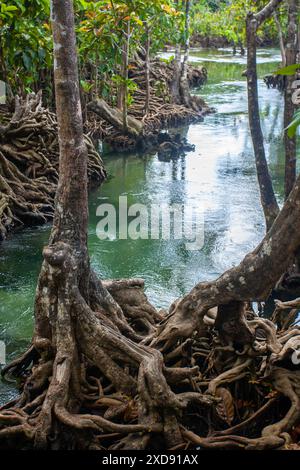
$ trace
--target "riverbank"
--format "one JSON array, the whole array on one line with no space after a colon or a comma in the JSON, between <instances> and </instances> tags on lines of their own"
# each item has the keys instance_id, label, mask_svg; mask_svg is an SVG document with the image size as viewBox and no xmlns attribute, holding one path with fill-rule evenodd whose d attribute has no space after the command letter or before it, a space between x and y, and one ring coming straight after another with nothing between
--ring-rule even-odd
<instances>
[{"instance_id":1,"label":"riverbank","mask_svg":"<svg viewBox=\"0 0 300 470\"><path fill-rule=\"evenodd\" d=\"M211 36L203 35L199 33L195 33L191 38L191 47L196 48L202 47L203 48L214 48L214 49L231 47L234 50L238 52L245 51L245 49L243 46L242 48L234 44L232 41L228 40L226 36ZM257 46L261 48L272 47L279 47L278 40L277 41L267 36L257 37Z\"/></svg>"}]
</instances>

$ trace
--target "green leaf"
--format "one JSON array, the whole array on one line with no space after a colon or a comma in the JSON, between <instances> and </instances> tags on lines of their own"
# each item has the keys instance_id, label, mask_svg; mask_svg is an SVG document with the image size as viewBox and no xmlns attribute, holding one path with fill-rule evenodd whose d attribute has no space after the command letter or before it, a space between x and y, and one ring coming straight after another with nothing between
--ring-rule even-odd
<instances>
[{"instance_id":1,"label":"green leaf","mask_svg":"<svg viewBox=\"0 0 300 470\"><path fill-rule=\"evenodd\" d=\"M299 68L300 68L300 64L293 64L282 68L278 70L273 72L273 74L278 75L294 75Z\"/></svg>"},{"instance_id":2,"label":"green leaf","mask_svg":"<svg viewBox=\"0 0 300 470\"><path fill-rule=\"evenodd\" d=\"M293 120L285 130L287 130L287 134L289 138L293 138L296 134L297 129L300 125L300 110L298 110L295 114Z\"/></svg>"},{"instance_id":3,"label":"green leaf","mask_svg":"<svg viewBox=\"0 0 300 470\"><path fill-rule=\"evenodd\" d=\"M26 70L30 70L32 63L30 56L25 52L22 53L22 58L24 66L25 66Z\"/></svg>"},{"instance_id":4,"label":"green leaf","mask_svg":"<svg viewBox=\"0 0 300 470\"><path fill-rule=\"evenodd\" d=\"M92 89L93 85L84 80L80 80L80 83L82 88L85 93L87 93Z\"/></svg>"},{"instance_id":5,"label":"green leaf","mask_svg":"<svg viewBox=\"0 0 300 470\"><path fill-rule=\"evenodd\" d=\"M13 11L18 10L18 7L11 5L12 6L8 5L10 6L6 6L5 10L8 11Z\"/></svg>"}]
</instances>

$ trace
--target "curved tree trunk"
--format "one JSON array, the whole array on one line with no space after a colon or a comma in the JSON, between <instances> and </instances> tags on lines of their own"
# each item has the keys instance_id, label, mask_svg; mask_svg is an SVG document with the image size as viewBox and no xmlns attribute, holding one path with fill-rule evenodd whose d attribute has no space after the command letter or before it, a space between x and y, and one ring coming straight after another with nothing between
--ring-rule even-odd
<instances>
[{"instance_id":1,"label":"curved tree trunk","mask_svg":"<svg viewBox=\"0 0 300 470\"><path fill-rule=\"evenodd\" d=\"M123 111L118 109L112 108L102 99L97 99L87 104L87 108L92 111L98 115L103 119L120 131L124 132ZM139 120L133 117L128 115L127 118L127 127L126 134L131 135L135 137L142 135L143 131L143 123Z\"/></svg>"},{"instance_id":2,"label":"curved tree trunk","mask_svg":"<svg viewBox=\"0 0 300 470\"><path fill-rule=\"evenodd\" d=\"M252 14L248 14L246 27L247 31L247 67L248 101L248 111L250 128L254 151L260 191L262 205L266 222L267 230L271 227L279 211L278 205L274 191L265 153L263 133L261 128L258 96L257 73L256 53L257 31L260 25L264 21L274 12L274 9L282 2L279 0L274 0L269 3L261 12L256 15Z\"/></svg>"},{"instance_id":3,"label":"curved tree trunk","mask_svg":"<svg viewBox=\"0 0 300 470\"><path fill-rule=\"evenodd\" d=\"M291 265L300 249L300 176L297 181L292 192L271 228L257 248L251 253L247 255L239 265L226 272L215 281L199 284L175 306L174 311L158 337L158 341L167 340L171 342L180 337L189 337L193 331L201 326L204 316L208 310L219 305L228 304L232 302L246 302L251 300L260 301L266 299L280 277Z\"/></svg>"},{"instance_id":4,"label":"curved tree trunk","mask_svg":"<svg viewBox=\"0 0 300 470\"><path fill-rule=\"evenodd\" d=\"M299 49L298 38L298 34L299 22L298 18L300 5L299 0L288 0L288 29L286 49L285 53L287 66L297 63L297 57ZM285 197L288 197L292 189L296 179L297 140L296 136L290 138L285 130L284 142L285 144ZM295 76L287 76L286 80L284 112L284 129L286 129L293 119L296 108L292 100L293 88L293 84L296 78Z\"/></svg>"}]
</instances>

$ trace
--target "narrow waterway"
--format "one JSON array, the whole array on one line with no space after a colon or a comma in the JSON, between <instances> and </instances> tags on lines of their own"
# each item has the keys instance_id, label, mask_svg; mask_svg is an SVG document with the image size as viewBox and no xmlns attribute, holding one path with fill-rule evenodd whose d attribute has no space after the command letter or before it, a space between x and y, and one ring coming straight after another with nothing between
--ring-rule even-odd
<instances>
[{"instance_id":1,"label":"narrow waterway","mask_svg":"<svg viewBox=\"0 0 300 470\"><path fill-rule=\"evenodd\" d=\"M228 268L239 262L246 253L254 247L263 235L265 229L259 194L247 117L246 80L241 76L245 66L245 58L238 56L233 57L230 50L215 51L203 50L192 52L192 61L207 66L210 79L203 89L197 91L217 112L206 117L204 121L179 130L195 147L195 151L170 162L160 161L157 155L127 155L107 154L104 159L110 178L102 188L90 195L89 247L94 268L103 278L142 277L146 282L148 296L157 307L167 306L176 298L184 294L197 282L214 278ZM5 341L9 359L23 350L30 340L33 326L32 311L35 287L40 266L42 248L47 242L49 226L25 231L4 242L0 247L0 340ZM116 236L108 241L100 241L96 235L96 227L99 219L96 215L97 207L104 202L113 204L118 208L119 195L128 196L128 204L141 203L149 207L153 203L182 204L187 208L195 206L204 217L204 244L201 250L191 251L186 248L186 240L119 240ZM283 189L282 95L275 90L268 90L260 79L259 90L262 121L268 159L278 197L282 201ZM280 59L278 50L259 50L259 76L276 69ZM0 383L0 403L6 401L16 393L11 384Z\"/></svg>"}]
</instances>

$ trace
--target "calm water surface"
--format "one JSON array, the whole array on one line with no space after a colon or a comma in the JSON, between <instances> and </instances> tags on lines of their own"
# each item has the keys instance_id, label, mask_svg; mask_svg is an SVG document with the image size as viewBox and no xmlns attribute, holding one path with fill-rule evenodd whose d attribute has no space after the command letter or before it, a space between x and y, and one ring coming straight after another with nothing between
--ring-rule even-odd
<instances>
[{"instance_id":1,"label":"calm water surface","mask_svg":"<svg viewBox=\"0 0 300 470\"><path fill-rule=\"evenodd\" d=\"M167 306L176 298L184 294L197 282L214 278L240 261L247 252L255 247L264 234L265 229L259 194L247 117L246 81L242 76L245 66L245 58L238 55L233 57L231 51L226 49L221 51L192 50L192 61L207 66L210 79L203 89L196 91L218 112L205 118L204 122L191 125L179 130L195 147L195 151L171 162L160 162L157 155L126 155L110 154L105 156L105 164L111 177L103 187L90 195L89 247L94 268L103 278L140 277L146 279L147 293L153 303L159 307ZM23 350L30 340L33 326L32 311L35 287L40 266L42 247L48 242L49 226L25 231L4 242L0 247L0 339L6 342L9 359ZM199 251L187 251L184 240L161 241L155 240L123 240L99 241L96 235L96 208L103 202L118 204L119 195L127 195L130 204L135 202L146 204L165 202L183 204L187 207L196 206L204 209L205 246ZM266 141L266 151L277 195L281 202L283 195L283 171L282 115L283 103L282 95L275 90L268 90L260 79L259 86L262 124ZM259 50L258 60L260 76L275 70L280 61L278 50ZM16 393L11 384L0 383L0 403L6 401Z\"/></svg>"}]
</instances>

